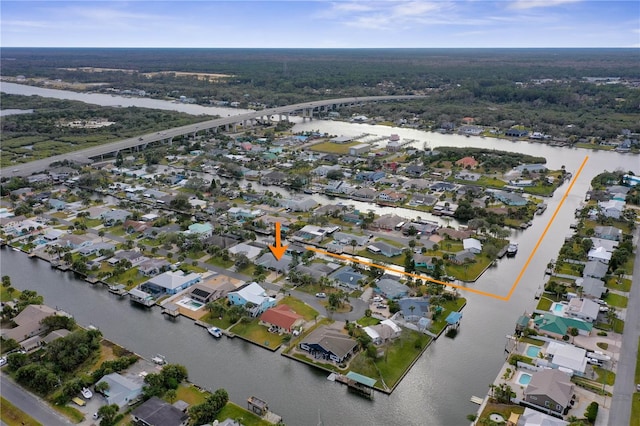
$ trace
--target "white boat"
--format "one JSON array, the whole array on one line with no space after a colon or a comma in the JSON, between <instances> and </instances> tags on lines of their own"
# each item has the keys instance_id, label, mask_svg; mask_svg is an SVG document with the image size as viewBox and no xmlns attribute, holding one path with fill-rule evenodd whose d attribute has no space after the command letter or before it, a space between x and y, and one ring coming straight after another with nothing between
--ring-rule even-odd
<instances>
[{"instance_id":1,"label":"white boat","mask_svg":"<svg viewBox=\"0 0 640 426\"><path fill-rule=\"evenodd\" d=\"M162 355L158 354L152 358L151 359L154 363L159 365L163 365L167 363L166 358Z\"/></svg>"},{"instance_id":2,"label":"white boat","mask_svg":"<svg viewBox=\"0 0 640 426\"><path fill-rule=\"evenodd\" d=\"M82 396L86 399L91 399L93 395L90 389L86 387L85 387L81 389Z\"/></svg>"},{"instance_id":3,"label":"white boat","mask_svg":"<svg viewBox=\"0 0 640 426\"><path fill-rule=\"evenodd\" d=\"M515 256L518 250L518 244L516 243L510 243L507 249L507 253L506 251L507 256Z\"/></svg>"},{"instance_id":4,"label":"white boat","mask_svg":"<svg viewBox=\"0 0 640 426\"><path fill-rule=\"evenodd\" d=\"M222 337L222 331L217 327L210 327L208 328L207 329L208 333L214 337L218 338L221 337Z\"/></svg>"}]
</instances>

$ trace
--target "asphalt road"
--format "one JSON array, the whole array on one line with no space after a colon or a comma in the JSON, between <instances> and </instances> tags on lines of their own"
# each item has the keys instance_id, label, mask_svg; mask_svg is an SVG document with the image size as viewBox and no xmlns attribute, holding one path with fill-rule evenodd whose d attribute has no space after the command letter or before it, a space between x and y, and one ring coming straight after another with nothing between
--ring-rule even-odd
<instances>
[{"instance_id":1,"label":"asphalt road","mask_svg":"<svg viewBox=\"0 0 640 426\"><path fill-rule=\"evenodd\" d=\"M45 403L34 395L24 390L13 382L5 373L0 373L0 380L1 395L17 407L44 425L49 426L64 426L74 424L63 418Z\"/></svg>"},{"instance_id":2,"label":"asphalt road","mask_svg":"<svg viewBox=\"0 0 640 426\"><path fill-rule=\"evenodd\" d=\"M638 350L638 341L640 334L640 250L636 249L636 256L633 274L633 281L629 297L626 315L624 332L622 336L622 344L618 363L613 395L611 404L608 425L613 426L623 426L630 425L632 400L636 385L635 381L636 357ZM640 228L636 232L635 244L637 245L640 235Z\"/></svg>"}]
</instances>

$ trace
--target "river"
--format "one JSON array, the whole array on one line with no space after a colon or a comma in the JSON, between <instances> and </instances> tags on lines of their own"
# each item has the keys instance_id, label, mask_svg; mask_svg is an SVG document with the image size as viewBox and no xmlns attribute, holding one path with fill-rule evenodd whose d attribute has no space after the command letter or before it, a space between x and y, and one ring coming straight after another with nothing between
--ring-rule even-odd
<instances>
[{"instance_id":1,"label":"river","mask_svg":"<svg viewBox=\"0 0 640 426\"><path fill-rule=\"evenodd\" d=\"M556 256L574 218L574 210L580 206L592 178L603 170L637 170L639 157L612 152L559 148L533 143L436 134L407 129L326 121L315 121L296 124L294 130L318 130L332 134L357 135L364 133L382 135L399 134L402 138L415 139L419 148L426 142L432 148L445 145L482 147L521 152L547 158L550 169L559 169L562 165L575 174L586 155L590 158L530 262L509 302L466 292L468 303L464 310L460 332L455 339L441 338L429 347L392 395L376 394L373 402L348 393L343 386L325 380L326 375L303 365L236 339L211 340L205 331L184 318L174 322L164 319L158 311L135 308L126 300L119 300L100 287L92 286L68 273L52 270L47 262L31 259L21 253L4 249L0 258L1 273L10 275L14 286L20 289L33 289L44 295L46 304L59 307L73 314L80 324L98 326L106 337L147 357L161 352L172 362L182 363L189 369L191 381L207 388L225 387L234 402L244 406L247 396L254 395L267 400L272 410L281 415L286 423L294 425L359 425L386 425L400 423L411 425L466 425L466 414L476 413L477 406L469 402L471 395L484 396L503 362L505 336L512 333L518 316L534 308L534 296L543 281L543 272L550 259ZM547 202L548 210L534 219L532 227L525 231L517 231L512 239L520 244L516 258L503 258L470 287L506 296L568 188L565 182Z\"/></svg>"}]
</instances>

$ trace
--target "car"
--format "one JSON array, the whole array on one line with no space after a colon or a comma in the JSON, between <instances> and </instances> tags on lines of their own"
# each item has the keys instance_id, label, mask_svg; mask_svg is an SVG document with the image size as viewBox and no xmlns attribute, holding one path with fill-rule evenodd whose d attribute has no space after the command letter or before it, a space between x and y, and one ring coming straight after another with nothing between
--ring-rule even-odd
<instances>
[{"instance_id":1,"label":"car","mask_svg":"<svg viewBox=\"0 0 640 426\"><path fill-rule=\"evenodd\" d=\"M380 296L375 296L373 299L374 302L382 302L384 299Z\"/></svg>"},{"instance_id":2,"label":"car","mask_svg":"<svg viewBox=\"0 0 640 426\"><path fill-rule=\"evenodd\" d=\"M387 306L383 304L379 304L375 306L378 309L386 309L387 307Z\"/></svg>"},{"instance_id":3,"label":"car","mask_svg":"<svg viewBox=\"0 0 640 426\"><path fill-rule=\"evenodd\" d=\"M96 420L100 417L100 416L98 412L94 412L92 416L93 419Z\"/></svg>"},{"instance_id":4,"label":"car","mask_svg":"<svg viewBox=\"0 0 640 426\"><path fill-rule=\"evenodd\" d=\"M327 298L326 293L322 292L318 292L320 293L316 293L315 296L318 298Z\"/></svg>"},{"instance_id":5,"label":"car","mask_svg":"<svg viewBox=\"0 0 640 426\"><path fill-rule=\"evenodd\" d=\"M636 387L636 389L639 393L640 391L640 384L637 384Z\"/></svg>"},{"instance_id":6,"label":"car","mask_svg":"<svg viewBox=\"0 0 640 426\"><path fill-rule=\"evenodd\" d=\"M1 367L7 364L7 358L5 357L1 357L0 360L0 367Z\"/></svg>"}]
</instances>

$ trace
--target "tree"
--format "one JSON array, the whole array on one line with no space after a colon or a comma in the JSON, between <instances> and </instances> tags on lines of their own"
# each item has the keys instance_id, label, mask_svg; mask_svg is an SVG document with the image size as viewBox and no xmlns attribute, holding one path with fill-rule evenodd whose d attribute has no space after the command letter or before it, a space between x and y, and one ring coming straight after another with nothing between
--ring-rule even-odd
<instances>
[{"instance_id":1,"label":"tree","mask_svg":"<svg viewBox=\"0 0 640 426\"><path fill-rule=\"evenodd\" d=\"M10 276L7 275L3 275L2 278L2 286L3 288L7 288L11 286L11 280Z\"/></svg>"},{"instance_id":2,"label":"tree","mask_svg":"<svg viewBox=\"0 0 640 426\"><path fill-rule=\"evenodd\" d=\"M177 398L177 393L175 389L170 389L166 392L165 396L169 403L173 404L173 403Z\"/></svg>"},{"instance_id":3,"label":"tree","mask_svg":"<svg viewBox=\"0 0 640 426\"><path fill-rule=\"evenodd\" d=\"M215 302L210 302L206 304L206 307L209 311L213 317L223 318L222 317L226 310L224 306L218 302L217 301Z\"/></svg>"},{"instance_id":4,"label":"tree","mask_svg":"<svg viewBox=\"0 0 640 426\"><path fill-rule=\"evenodd\" d=\"M110 386L108 382L100 381L102 382L98 382L94 387L95 392L103 394L104 392L109 390L110 388Z\"/></svg>"},{"instance_id":5,"label":"tree","mask_svg":"<svg viewBox=\"0 0 640 426\"><path fill-rule=\"evenodd\" d=\"M350 242L350 244L352 247L352 254L355 254L355 248L357 245L357 241L354 239L353 238Z\"/></svg>"},{"instance_id":6,"label":"tree","mask_svg":"<svg viewBox=\"0 0 640 426\"><path fill-rule=\"evenodd\" d=\"M100 426L112 426L117 415L119 411L119 408L117 404L112 404L108 405L101 406L98 410L98 415L101 417Z\"/></svg>"}]
</instances>

